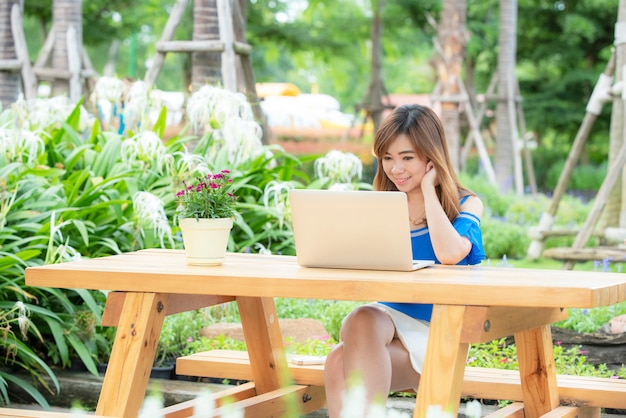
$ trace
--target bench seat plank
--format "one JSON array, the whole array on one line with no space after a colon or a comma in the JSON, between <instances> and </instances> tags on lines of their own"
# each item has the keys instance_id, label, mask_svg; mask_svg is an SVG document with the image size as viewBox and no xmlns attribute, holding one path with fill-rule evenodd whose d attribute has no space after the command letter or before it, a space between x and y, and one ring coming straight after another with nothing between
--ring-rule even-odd
<instances>
[{"instance_id":1,"label":"bench seat plank","mask_svg":"<svg viewBox=\"0 0 626 418\"><path fill-rule=\"evenodd\" d=\"M557 375L558 392L561 403L565 405L622 409L626 409L626 379L618 379L564 375ZM177 358L176 373L182 375L242 380L251 380L251 372L247 352L231 350L212 350L183 357ZM488 368L466 367L462 389L462 396L480 399L522 401L522 393L519 372L515 370L508 370ZM324 386L324 365L295 365L289 361L289 367L295 384L303 385Z\"/></svg>"}]
</instances>

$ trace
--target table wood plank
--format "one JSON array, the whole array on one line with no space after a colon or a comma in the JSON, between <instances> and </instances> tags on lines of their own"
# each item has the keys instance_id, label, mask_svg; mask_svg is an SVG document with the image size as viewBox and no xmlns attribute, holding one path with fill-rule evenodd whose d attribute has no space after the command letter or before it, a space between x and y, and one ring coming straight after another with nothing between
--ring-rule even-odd
<instances>
[{"instance_id":1,"label":"table wood plank","mask_svg":"<svg viewBox=\"0 0 626 418\"><path fill-rule=\"evenodd\" d=\"M470 300L472 305L485 306L567 307L588 308L613 304L626 300L626 276L620 273L522 269L479 266L434 266L412 272L386 272L363 270L305 268L298 265L295 257L245 254L227 254L225 262L220 266L207 267L186 265L184 252L176 250L141 251L96 259L26 268L26 284L36 286L154 292L161 293L264 297L284 297L343 300L413 302L445 304L465 304Z\"/></svg>"}]
</instances>

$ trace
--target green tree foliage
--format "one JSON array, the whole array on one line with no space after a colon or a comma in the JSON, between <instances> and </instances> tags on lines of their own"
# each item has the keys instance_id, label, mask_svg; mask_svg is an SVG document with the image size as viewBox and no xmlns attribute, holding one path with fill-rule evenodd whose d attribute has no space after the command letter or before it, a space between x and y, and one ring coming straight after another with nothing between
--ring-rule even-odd
<instances>
[{"instance_id":1,"label":"green tree foliage","mask_svg":"<svg viewBox=\"0 0 626 418\"><path fill-rule=\"evenodd\" d=\"M87 45L109 44L111 40L128 38L133 33L138 31L149 15L150 11L154 12L156 8L153 1L113 0L91 0L82 2L83 14L83 42ZM47 32L50 28L50 24L52 20L52 0L41 0L37 1L24 2L24 13L38 21L42 29Z\"/></svg>"},{"instance_id":2,"label":"green tree foliage","mask_svg":"<svg viewBox=\"0 0 626 418\"><path fill-rule=\"evenodd\" d=\"M518 5L517 72L528 131L534 132L538 145L543 152L533 154L538 185L548 184L548 169L557 161L565 159L583 119L587 103L596 82L610 58L618 6L618 0L551 1L531 0L519 0ZM476 84L476 92L484 92L496 69L498 22L498 0L468 2L468 26L471 32L467 65L471 67L474 77L470 82ZM610 108L607 104L594 126L581 159L583 164L599 164L606 159L609 140Z\"/></svg>"},{"instance_id":3,"label":"green tree foliage","mask_svg":"<svg viewBox=\"0 0 626 418\"><path fill-rule=\"evenodd\" d=\"M528 131L533 132L542 153L534 153L537 183L547 187L548 167L565 158L584 116L586 103L597 80L610 56L619 0L586 0L574 1L518 0L517 74ZM337 98L345 112L351 112L365 98L370 78L370 36L371 0L342 0L331 2L321 0L297 1L251 0L247 6L247 40L253 47L252 61L257 82L282 81L294 83L306 94L317 86L319 92L329 94ZM115 38L122 39L116 74L123 78L134 63L138 69L134 77L143 78L175 0L91 0L83 3L84 42L98 71L105 65L110 41ZM441 0L418 2L407 0L385 0L383 16L383 79L386 90L391 93L427 94L433 91L436 79L431 62L435 53L432 40L436 33L427 18L440 19ZM499 0L469 0L467 8L468 44L464 77L470 91L483 94L496 71ZM611 105L606 105L587 142L581 164L598 164L606 159ZM184 90L186 85L184 74L189 65L187 54L168 54L156 86L165 90ZM25 3L25 14L45 28L51 20L51 0ZM31 56L35 57L45 37L45 32L26 30ZM175 39L190 39L192 23L191 9L189 5L185 16L175 35ZM484 127L493 119L486 119Z\"/></svg>"}]
</instances>

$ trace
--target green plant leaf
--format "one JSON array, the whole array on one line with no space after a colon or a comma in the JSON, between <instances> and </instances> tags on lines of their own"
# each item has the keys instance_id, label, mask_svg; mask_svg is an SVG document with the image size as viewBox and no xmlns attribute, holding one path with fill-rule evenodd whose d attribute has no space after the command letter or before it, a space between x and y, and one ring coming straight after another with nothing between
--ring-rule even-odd
<instances>
[{"instance_id":1,"label":"green plant leaf","mask_svg":"<svg viewBox=\"0 0 626 418\"><path fill-rule=\"evenodd\" d=\"M83 362L89 372L98 377L98 373L97 366L94 360L91 355L90 351L86 347L85 345L76 335L71 334L67 335L67 339L72 347L79 357Z\"/></svg>"},{"instance_id":2,"label":"green plant leaf","mask_svg":"<svg viewBox=\"0 0 626 418\"><path fill-rule=\"evenodd\" d=\"M33 400L43 407L49 410L50 406L49 403L39 390L38 390L31 384L27 381L18 376L2 371L0 371L0 378L10 382L18 386L34 399ZM3 395L4 398L4 392Z\"/></svg>"}]
</instances>

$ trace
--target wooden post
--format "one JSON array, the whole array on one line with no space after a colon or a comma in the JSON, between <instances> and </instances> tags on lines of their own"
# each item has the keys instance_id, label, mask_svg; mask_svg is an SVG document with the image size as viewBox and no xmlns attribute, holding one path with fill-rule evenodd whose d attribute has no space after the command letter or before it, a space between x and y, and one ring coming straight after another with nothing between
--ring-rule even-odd
<instances>
[{"instance_id":1,"label":"wooden post","mask_svg":"<svg viewBox=\"0 0 626 418\"><path fill-rule=\"evenodd\" d=\"M576 237L572 245L572 249L580 249L586 244L590 237L597 221L599 219L606 204L610 193L619 178L622 174L622 170L626 162L626 145L623 145L618 155L609 168L607 174L597 194L592 208L583 227ZM562 268L570 270L573 268L575 262L572 260L567 260Z\"/></svg>"},{"instance_id":2,"label":"wooden post","mask_svg":"<svg viewBox=\"0 0 626 418\"><path fill-rule=\"evenodd\" d=\"M218 17L219 25L220 38L224 45L221 64L222 70L222 81L224 88L233 92L237 92L236 67L236 55L234 49L234 35L232 15L230 0L217 0Z\"/></svg>"},{"instance_id":3,"label":"wooden post","mask_svg":"<svg viewBox=\"0 0 626 418\"><path fill-rule=\"evenodd\" d=\"M494 186L497 184L494 170L490 159L482 138L479 125L474 115L474 113L469 96L462 82L458 82L462 93L466 99L464 102L465 113L469 124L472 136L474 139L480 158L488 180Z\"/></svg>"},{"instance_id":4,"label":"wooden post","mask_svg":"<svg viewBox=\"0 0 626 418\"><path fill-rule=\"evenodd\" d=\"M21 63L21 73L24 96L27 99L37 98L37 81L34 75L30 61L28 50L23 30L23 22L19 4L14 4L11 11L11 26L13 37L15 43L17 56Z\"/></svg>"},{"instance_id":5,"label":"wooden post","mask_svg":"<svg viewBox=\"0 0 626 418\"><path fill-rule=\"evenodd\" d=\"M530 231L532 240L526 255L531 259L535 260L539 258L543 249L543 244L544 238L541 233L543 231L549 231L552 227L561 200L565 192L575 166L581 154L590 132L598 116L601 112L603 103L609 99L608 92L610 90L615 67L615 50L613 53L606 66L604 72L600 76L595 86L586 108L586 113L570 150L568 157L561 173L553 194L550 207L541 217L538 227Z\"/></svg>"},{"instance_id":6,"label":"wooden post","mask_svg":"<svg viewBox=\"0 0 626 418\"><path fill-rule=\"evenodd\" d=\"M68 28L66 37L67 41L67 48L68 66L71 76L69 80L69 95L70 99L73 103L77 103L80 99L81 95L81 62L79 48L79 44L77 38L77 33L74 25L70 24Z\"/></svg>"},{"instance_id":7,"label":"wooden post","mask_svg":"<svg viewBox=\"0 0 626 418\"><path fill-rule=\"evenodd\" d=\"M160 39L160 42L166 42L172 40L176 29L178 26L183 16L188 0L178 0L172 9L172 10ZM156 82L157 78L165 59L165 52L157 51L152 64L145 77L145 80L148 86L153 86Z\"/></svg>"}]
</instances>

